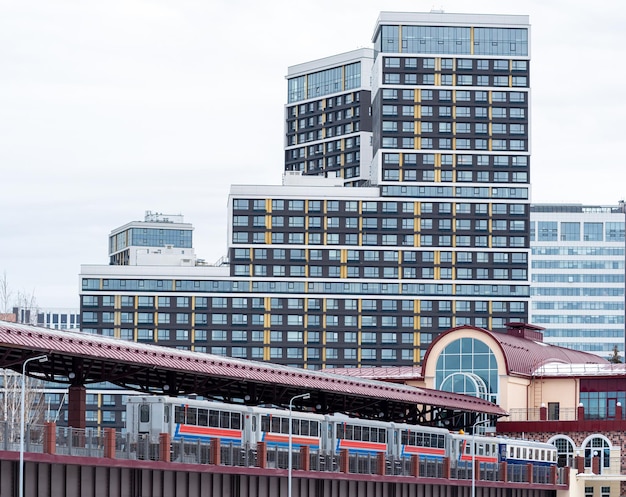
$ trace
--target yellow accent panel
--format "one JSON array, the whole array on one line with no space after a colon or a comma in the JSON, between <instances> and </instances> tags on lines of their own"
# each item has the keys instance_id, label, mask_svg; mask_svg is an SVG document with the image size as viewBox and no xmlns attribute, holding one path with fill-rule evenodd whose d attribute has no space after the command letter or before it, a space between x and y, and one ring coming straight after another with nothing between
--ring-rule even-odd
<instances>
[{"instance_id":1,"label":"yellow accent panel","mask_svg":"<svg viewBox=\"0 0 626 497\"><path fill-rule=\"evenodd\" d=\"M269 245L270 243L271 245L271 232L269 231L268 230L265 234L265 243Z\"/></svg>"},{"instance_id":2,"label":"yellow accent panel","mask_svg":"<svg viewBox=\"0 0 626 497\"><path fill-rule=\"evenodd\" d=\"M347 267L345 266L341 266L340 269L340 277L343 279L347 278Z\"/></svg>"},{"instance_id":3,"label":"yellow accent panel","mask_svg":"<svg viewBox=\"0 0 626 497\"><path fill-rule=\"evenodd\" d=\"M474 55L474 27L470 27L470 54L473 55Z\"/></svg>"},{"instance_id":4,"label":"yellow accent panel","mask_svg":"<svg viewBox=\"0 0 626 497\"><path fill-rule=\"evenodd\" d=\"M436 280L440 280L440 269L439 267L435 267L434 275L434 279Z\"/></svg>"},{"instance_id":5,"label":"yellow accent panel","mask_svg":"<svg viewBox=\"0 0 626 497\"><path fill-rule=\"evenodd\" d=\"M435 76L435 86L441 86L441 75L440 73L436 73ZM440 65L437 61L436 64L436 65ZM441 59L435 59L438 61ZM441 69L436 69L439 70Z\"/></svg>"},{"instance_id":6,"label":"yellow accent panel","mask_svg":"<svg viewBox=\"0 0 626 497\"><path fill-rule=\"evenodd\" d=\"M265 361L269 361L270 359L270 351L269 347L264 347L263 355Z\"/></svg>"},{"instance_id":7,"label":"yellow accent panel","mask_svg":"<svg viewBox=\"0 0 626 497\"><path fill-rule=\"evenodd\" d=\"M347 263L347 249L341 249L340 256L340 262L344 264Z\"/></svg>"}]
</instances>

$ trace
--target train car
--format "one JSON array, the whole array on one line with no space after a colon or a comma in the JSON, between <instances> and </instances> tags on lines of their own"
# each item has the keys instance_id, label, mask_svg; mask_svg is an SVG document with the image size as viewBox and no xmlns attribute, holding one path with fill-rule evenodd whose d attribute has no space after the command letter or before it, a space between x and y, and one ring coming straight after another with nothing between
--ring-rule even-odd
<instances>
[{"instance_id":1,"label":"train car","mask_svg":"<svg viewBox=\"0 0 626 497\"><path fill-rule=\"evenodd\" d=\"M558 452L555 446L551 444L541 442L516 439L502 439L502 442L506 449L502 451L502 461L506 461L509 464L526 464L531 463L537 466L557 466Z\"/></svg>"},{"instance_id":2,"label":"train car","mask_svg":"<svg viewBox=\"0 0 626 497\"><path fill-rule=\"evenodd\" d=\"M275 447L287 449L289 442L289 411L256 407L250 413L252 424L251 437L250 442L252 446L261 441L266 443L268 448ZM307 446L314 450L319 450L327 444L323 444L325 418L321 415L303 412L292 412L292 447L296 449L302 446Z\"/></svg>"},{"instance_id":3,"label":"train car","mask_svg":"<svg viewBox=\"0 0 626 497\"><path fill-rule=\"evenodd\" d=\"M346 449L350 453L371 454L384 453L393 454L393 424L379 421L351 418L341 415L331 415L326 418L327 422L325 440L327 444L326 447L332 452L338 454L342 449Z\"/></svg>"},{"instance_id":4,"label":"train car","mask_svg":"<svg viewBox=\"0 0 626 497\"><path fill-rule=\"evenodd\" d=\"M447 429L431 427L401 424L395 427L394 436L396 446L393 451L394 455L402 457L409 457L416 455L423 459L429 459L442 460L447 454L446 450L447 440L450 435Z\"/></svg>"},{"instance_id":5,"label":"train car","mask_svg":"<svg viewBox=\"0 0 626 497\"><path fill-rule=\"evenodd\" d=\"M469 462L473 460L485 463L493 463L506 462L510 464L526 464L530 463L540 466L557 466L557 450L555 446L547 443L518 439L511 439L500 437L476 436L465 434L450 434L449 450L451 461Z\"/></svg>"},{"instance_id":6,"label":"train car","mask_svg":"<svg viewBox=\"0 0 626 497\"><path fill-rule=\"evenodd\" d=\"M214 438L241 446L246 440L254 439L251 432L252 426L250 419L252 412L249 406L227 404L190 399L181 399L163 396L138 396L129 398L127 406L127 431L132 434L148 436L152 442L156 442L160 433L169 433L173 440L200 440L209 441Z\"/></svg>"}]
</instances>

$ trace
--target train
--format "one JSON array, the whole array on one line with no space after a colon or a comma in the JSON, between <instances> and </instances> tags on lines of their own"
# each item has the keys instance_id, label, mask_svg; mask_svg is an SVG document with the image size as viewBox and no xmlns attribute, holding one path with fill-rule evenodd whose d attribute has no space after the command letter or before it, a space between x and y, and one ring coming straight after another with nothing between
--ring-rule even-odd
<instances>
[{"instance_id":1,"label":"train","mask_svg":"<svg viewBox=\"0 0 626 497\"><path fill-rule=\"evenodd\" d=\"M293 411L291 415L292 423L291 443L294 450L306 445L312 450L334 455L345 449L350 454L385 454L391 457L406 458L413 456L435 460L447 458L453 463L469 463L473 460L485 463L532 464L542 466L557 466L558 455L555 445L530 440L452 432L442 428L354 418L341 414L320 414L309 412ZM290 411L283 409L154 395L129 397L126 408L126 429L131 437L147 437L156 442L160 434L168 433L173 441L206 441L218 439L223 443L255 449L258 442L264 442L268 448L288 449Z\"/></svg>"}]
</instances>

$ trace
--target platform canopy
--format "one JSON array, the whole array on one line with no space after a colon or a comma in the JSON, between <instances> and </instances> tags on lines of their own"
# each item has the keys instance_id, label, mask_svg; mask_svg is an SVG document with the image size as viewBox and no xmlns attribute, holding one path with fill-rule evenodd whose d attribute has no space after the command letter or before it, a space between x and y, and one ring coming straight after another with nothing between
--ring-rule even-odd
<instances>
[{"instance_id":1,"label":"platform canopy","mask_svg":"<svg viewBox=\"0 0 626 497\"><path fill-rule=\"evenodd\" d=\"M244 360L127 341L72 331L53 330L0 321L0 367L21 372L25 360L45 353L47 362L30 361L27 370L29 375L47 381L82 386L104 382L139 392L177 396L197 395L205 398L253 405L264 404L288 407L291 397L307 392L311 394L310 399L298 401L296 407L322 413L339 412L364 418L434 425L458 429L466 427L480 414L495 418L508 415L499 406L478 398L446 392L333 374L326 371L307 370L269 363Z\"/></svg>"}]
</instances>

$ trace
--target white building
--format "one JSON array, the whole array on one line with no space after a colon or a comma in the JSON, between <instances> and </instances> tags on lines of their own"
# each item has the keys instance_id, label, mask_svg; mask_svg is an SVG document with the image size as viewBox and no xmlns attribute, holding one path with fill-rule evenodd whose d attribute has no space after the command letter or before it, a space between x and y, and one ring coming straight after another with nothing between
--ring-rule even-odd
<instances>
[{"instance_id":1,"label":"white building","mask_svg":"<svg viewBox=\"0 0 626 497\"><path fill-rule=\"evenodd\" d=\"M530 322L546 328L544 333L545 341L565 347L595 353L607 358L617 346L620 355L624 358L625 260L625 205L621 201L618 206L587 206L579 204L535 204L531 206L531 303Z\"/></svg>"}]
</instances>

